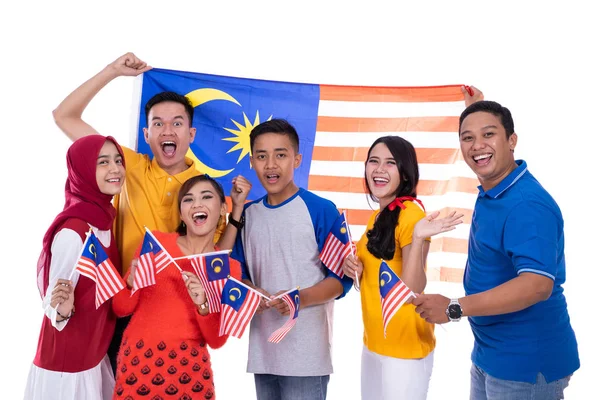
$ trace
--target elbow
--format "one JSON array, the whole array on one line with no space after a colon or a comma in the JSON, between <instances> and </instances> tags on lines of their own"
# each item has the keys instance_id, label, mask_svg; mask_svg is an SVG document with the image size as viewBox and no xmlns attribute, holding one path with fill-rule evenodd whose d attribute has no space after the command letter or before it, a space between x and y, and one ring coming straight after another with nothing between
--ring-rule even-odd
<instances>
[{"instance_id":1,"label":"elbow","mask_svg":"<svg viewBox=\"0 0 600 400\"><path fill-rule=\"evenodd\" d=\"M539 288L536 292L537 298L539 302L548 300L550 297L553 291L553 287L551 284L549 287L545 285L544 287Z\"/></svg>"}]
</instances>

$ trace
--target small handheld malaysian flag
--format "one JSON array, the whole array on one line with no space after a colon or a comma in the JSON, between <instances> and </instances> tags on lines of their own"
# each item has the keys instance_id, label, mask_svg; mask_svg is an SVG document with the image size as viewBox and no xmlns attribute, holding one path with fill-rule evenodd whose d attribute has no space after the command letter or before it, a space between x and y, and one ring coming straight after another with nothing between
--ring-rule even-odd
<instances>
[{"instance_id":1,"label":"small handheld malaysian flag","mask_svg":"<svg viewBox=\"0 0 600 400\"><path fill-rule=\"evenodd\" d=\"M379 281L384 330L384 338L386 335L386 328L391 319L400 308L411 296L416 297L412 291L406 285L395 273L388 265L385 261L382 261L380 266L379 275Z\"/></svg>"},{"instance_id":2,"label":"small handheld malaysian flag","mask_svg":"<svg viewBox=\"0 0 600 400\"><path fill-rule=\"evenodd\" d=\"M92 231L84 243L82 253L75 266L75 270L81 274L93 280L96 284L96 291L95 300L96 308L98 308L107 300L111 298L126 286L120 275L104 250L102 245Z\"/></svg>"},{"instance_id":3,"label":"small handheld malaysian flag","mask_svg":"<svg viewBox=\"0 0 600 400\"><path fill-rule=\"evenodd\" d=\"M132 290L132 294L136 292L137 290L156 284L156 273L163 270L168 264L170 260L166 252L158 242L154 240L152 236L147 231L144 236L143 242L138 261L138 265L135 269L135 275Z\"/></svg>"},{"instance_id":4,"label":"small handheld malaysian flag","mask_svg":"<svg viewBox=\"0 0 600 400\"><path fill-rule=\"evenodd\" d=\"M300 299L298 288L281 295L280 297L288 306L290 311L289 316L286 322L282 326L272 333L268 340L270 342L275 343L279 343L296 324L299 311Z\"/></svg>"},{"instance_id":5,"label":"small handheld malaysian flag","mask_svg":"<svg viewBox=\"0 0 600 400\"><path fill-rule=\"evenodd\" d=\"M345 210L336 220L332 227L330 232L326 239L325 243L319 257L320 259L326 267L341 278L345 275L344 274L342 267L344 261L348 255L352 254L353 250L353 245L348 230Z\"/></svg>"},{"instance_id":6,"label":"small handheld malaysian flag","mask_svg":"<svg viewBox=\"0 0 600 400\"><path fill-rule=\"evenodd\" d=\"M230 272L229 255L228 257L229 250L207 253L197 257L192 258L191 263L196 274L199 278L206 293L208 302L209 313L213 313L221 311L221 297L223 289Z\"/></svg>"},{"instance_id":7,"label":"small handheld malaysian flag","mask_svg":"<svg viewBox=\"0 0 600 400\"><path fill-rule=\"evenodd\" d=\"M239 338L242 336L246 327L254 315L260 302L260 297L258 293L233 278L229 278L224 286L222 294L222 306L219 336L230 335Z\"/></svg>"}]
</instances>

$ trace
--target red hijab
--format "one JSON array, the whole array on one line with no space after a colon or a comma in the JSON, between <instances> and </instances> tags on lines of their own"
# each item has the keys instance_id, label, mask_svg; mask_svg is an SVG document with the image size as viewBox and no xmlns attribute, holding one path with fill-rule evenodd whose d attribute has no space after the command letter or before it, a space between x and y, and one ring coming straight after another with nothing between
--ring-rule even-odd
<instances>
[{"instance_id":1,"label":"red hijab","mask_svg":"<svg viewBox=\"0 0 600 400\"><path fill-rule=\"evenodd\" d=\"M51 257L51 246L57 230L67 219L78 218L102 230L107 230L111 228L117 212L111 203L113 196L102 193L97 185L96 176L97 158L102 147L108 139L112 141L123 158L123 166L125 161L122 149L112 136L89 135L76 140L67 151L67 162L68 176L65 187L65 204L62 212L57 215L44 236L42 249L37 266L37 278L39 292L43 299L49 284L49 272Z\"/></svg>"}]
</instances>

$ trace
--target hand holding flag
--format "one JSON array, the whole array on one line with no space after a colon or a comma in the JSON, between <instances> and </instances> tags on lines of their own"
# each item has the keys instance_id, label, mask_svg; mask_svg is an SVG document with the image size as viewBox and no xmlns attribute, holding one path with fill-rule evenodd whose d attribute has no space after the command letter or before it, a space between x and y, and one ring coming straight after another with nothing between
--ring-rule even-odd
<instances>
[{"instance_id":1,"label":"hand holding flag","mask_svg":"<svg viewBox=\"0 0 600 400\"><path fill-rule=\"evenodd\" d=\"M269 342L274 343L279 343L287 334L294 326L297 320L300 304L300 300L299 291L297 287L276 297L277 298L281 298L285 304L289 307L289 317L285 323L278 329L272 333L268 340Z\"/></svg>"},{"instance_id":2,"label":"hand holding flag","mask_svg":"<svg viewBox=\"0 0 600 400\"><path fill-rule=\"evenodd\" d=\"M384 336L385 338L387 325L395 314L409 298L416 297L415 295L395 273L388 265L385 261L382 260L379 272L379 281L383 320L384 330Z\"/></svg>"}]
</instances>

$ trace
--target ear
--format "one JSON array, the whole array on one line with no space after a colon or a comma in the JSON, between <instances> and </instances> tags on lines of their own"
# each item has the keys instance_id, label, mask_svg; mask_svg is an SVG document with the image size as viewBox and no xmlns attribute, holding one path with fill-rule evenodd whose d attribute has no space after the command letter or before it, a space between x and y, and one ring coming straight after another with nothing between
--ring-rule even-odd
<instances>
[{"instance_id":1,"label":"ear","mask_svg":"<svg viewBox=\"0 0 600 400\"><path fill-rule=\"evenodd\" d=\"M296 154L294 157L294 168L298 168L301 164L302 158L302 154Z\"/></svg>"},{"instance_id":2,"label":"ear","mask_svg":"<svg viewBox=\"0 0 600 400\"><path fill-rule=\"evenodd\" d=\"M192 143L194 141L196 133L196 128L191 127L190 130L190 143Z\"/></svg>"},{"instance_id":3,"label":"ear","mask_svg":"<svg viewBox=\"0 0 600 400\"><path fill-rule=\"evenodd\" d=\"M228 210L227 203L223 203L221 207L221 210L220 215L224 217L226 216Z\"/></svg>"},{"instance_id":4,"label":"ear","mask_svg":"<svg viewBox=\"0 0 600 400\"><path fill-rule=\"evenodd\" d=\"M518 136L515 131L508 139L509 141L509 146L512 152L515 148L517 144L518 138Z\"/></svg>"},{"instance_id":5,"label":"ear","mask_svg":"<svg viewBox=\"0 0 600 400\"><path fill-rule=\"evenodd\" d=\"M147 128L143 128L145 142L148 144L149 144L149 132Z\"/></svg>"}]
</instances>

